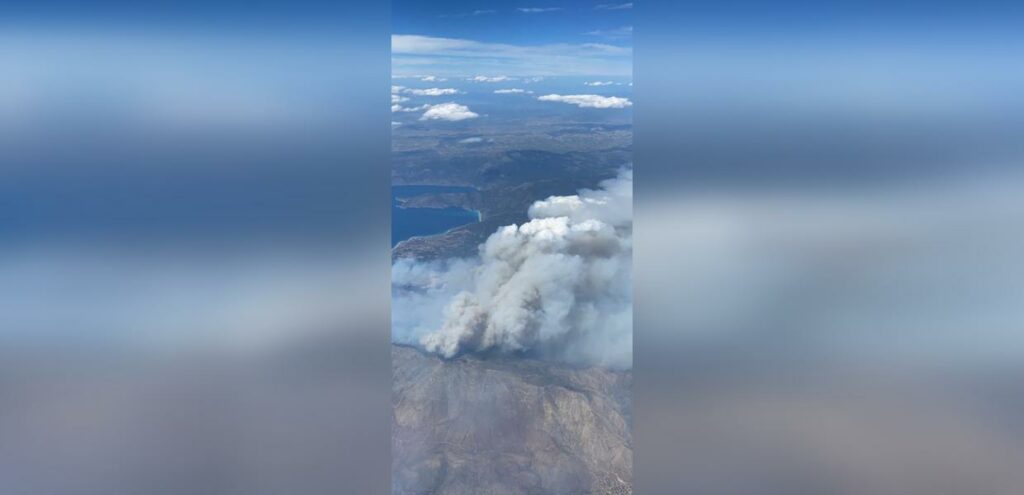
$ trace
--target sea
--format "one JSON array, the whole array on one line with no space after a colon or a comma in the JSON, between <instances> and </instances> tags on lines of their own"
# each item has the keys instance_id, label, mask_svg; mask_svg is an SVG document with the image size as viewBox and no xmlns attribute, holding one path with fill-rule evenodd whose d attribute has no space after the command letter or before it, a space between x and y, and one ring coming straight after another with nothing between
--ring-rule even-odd
<instances>
[{"instance_id":1,"label":"sea","mask_svg":"<svg viewBox=\"0 0 1024 495\"><path fill-rule=\"evenodd\" d=\"M400 199L427 194L462 192L474 192L475 188L462 186L405 185L392 186L391 233L391 243L392 247L403 241L412 237L433 235L443 233L453 228L463 225L480 221L479 211L455 207L441 208L400 208Z\"/></svg>"}]
</instances>

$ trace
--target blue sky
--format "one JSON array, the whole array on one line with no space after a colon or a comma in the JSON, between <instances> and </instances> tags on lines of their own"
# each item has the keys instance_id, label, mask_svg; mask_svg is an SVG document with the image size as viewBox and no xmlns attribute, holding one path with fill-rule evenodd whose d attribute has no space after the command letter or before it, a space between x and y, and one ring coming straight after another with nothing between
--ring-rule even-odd
<instances>
[{"instance_id":1,"label":"blue sky","mask_svg":"<svg viewBox=\"0 0 1024 495\"><path fill-rule=\"evenodd\" d=\"M416 2L404 0L393 2L392 19L393 72L396 76L426 73L451 76L490 75L541 75L545 76L630 75L632 71L632 3L623 1L548 1L507 3L458 1L446 2Z\"/></svg>"}]
</instances>

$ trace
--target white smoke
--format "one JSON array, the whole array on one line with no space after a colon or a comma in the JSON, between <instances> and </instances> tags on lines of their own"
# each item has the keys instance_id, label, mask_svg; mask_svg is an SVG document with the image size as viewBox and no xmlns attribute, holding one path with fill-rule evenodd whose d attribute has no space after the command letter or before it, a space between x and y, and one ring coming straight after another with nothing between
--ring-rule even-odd
<instances>
[{"instance_id":1,"label":"white smoke","mask_svg":"<svg viewBox=\"0 0 1024 495\"><path fill-rule=\"evenodd\" d=\"M577 195L551 197L533 204L529 210L530 222L500 228L481 245L479 259L428 263L400 260L393 265L393 339L398 342L413 343L448 358L467 352L494 351L508 353L522 352L571 363L626 368L632 364L632 171L626 169L616 178L603 182L598 190L581 190Z\"/></svg>"}]
</instances>

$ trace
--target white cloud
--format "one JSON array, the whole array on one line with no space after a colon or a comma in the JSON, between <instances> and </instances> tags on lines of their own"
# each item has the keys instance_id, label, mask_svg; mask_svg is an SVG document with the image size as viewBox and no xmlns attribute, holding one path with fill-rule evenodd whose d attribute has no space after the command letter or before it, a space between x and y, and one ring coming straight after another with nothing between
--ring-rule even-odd
<instances>
[{"instance_id":1,"label":"white cloud","mask_svg":"<svg viewBox=\"0 0 1024 495\"><path fill-rule=\"evenodd\" d=\"M628 38L632 36L633 32L633 26L624 26L622 27L606 30L596 30L585 33L586 35L600 36L613 39Z\"/></svg>"},{"instance_id":2,"label":"white cloud","mask_svg":"<svg viewBox=\"0 0 1024 495\"><path fill-rule=\"evenodd\" d=\"M602 109L631 107L632 103L629 99L620 97L608 97L597 95L565 95L551 94L538 97L538 100L545 101L559 102L577 105L581 108L597 108Z\"/></svg>"},{"instance_id":3,"label":"white cloud","mask_svg":"<svg viewBox=\"0 0 1024 495\"><path fill-rule=\"evenodd\" d=\"M448 77L459 77L468 74L505 74L539 76L585 76L599 74L625 76L632 74L632 48L603 43L527 45L518 45L499 43L488 43L465 39L432 37L428 36L395 34L392 38L392 66L396 77L413 74L422 74L428 70L435 76Z\"/></svg>"},{"instance_id":4,"label":"white cloud","mask_svg":"<svg viewBox=\"0 0 1024 495\"><path fill-rule=\"evenodd\" d=\"M497 12L496 10L488 9L481 9L470 12L466 12L451 14L446 14L440 15L437 17L444 18L455 18L496 14Z\"/></svg>"},{"instance_id":5,"label":"white cloud","mask_svg":"<svg viewBox=\"0 0 1024 495\"><path fill-rule=\"evenodd\" d=\"M399 126L402 125L401 122L392 121L391 123L391 127L394 128Z\"/></svg>"},{"instance_id":6,"label":"white cloud","mask_svg":"<svg viewBox=\"0 0 1024 495\"><path fill-rule=\"evenodd\" d=\"M391 37L392 52L395 54L425 54L455 51L465 51L474 49L486 44L477 42L470 40L413 35L404 35L396 34Z\"/></svg>"},{"instance_id":7,"label":"white cloud","mask_svg":"<svg viewBox=\"0 0 1024 495\"><path fill-rule=\"evenodd\" d=\"M596 87L601 86L610 86L616 84L610 81L593 81L591 82L585 82L584 84L588 86L592 86Z\"/></svg>"},{"instance_id":8,"label":"white cloud","mask_svg":"<svg viewBox=\"0 0 1024 495\"><path fill-rule=\"evenodd\" d=\"M420 80L424 82L442 82L448 80L445 78L440 78L436 76L430 75L425 75L427 76L423 76Z\"/></svg>"},{"instance_id":9,"label":"white cloud","mask_svg":"<svg viewBox=\"0 0 1024 495\"><path fill-rule=\"evenodd\" d=\"M595 10L617 10L632 9L633 5L632 1L627 3L615 4L603 4L595 6Z\"/></svg>"},{"instance_id":10,"label":"white cloud","mask_svg":"<svg viewBox=\"0 0 1024 495\"><path fill-rule=\"evenodd\" d=\"M468 119L477 118L479 115L473 112L466 106L451 102L434 105L429 105L425 113L420 118L420 120L436 120L459 121Z\"/></svg>"},{"instance_id":11,"label":"white cloud","mask_svg":"<svg viewBox=\"0 0 1024 495\"><path fill-rule=\"evenodd\" d=\"M452 95L461 93L457 89L451 88L432 88L422 89L408 88L404 86L393 85L391 86L392 98L392 103L406 101L409 99L396 95L399 93L410 94L420 96L433 96Z\"/></svg>"},{"instance_id":12,"label":"white cloud","mask_svg":"<svg viewBox=\"0 0 1024 495\"><path fill-rule=\"evenodd\" d=\"M471 137L460 140L459 143L466 144L473 144L480 143L484 141L482 137Z\"/></svg>"},{"instance_id":13,"label":"white cloud","mask_svg":"<svg viewBox=\"0 0 1024 495\"><path fill-rule=\"evenodd\" d=\"M531 94L534 92L517 88L512 88L510 89L501 89L493 91L496 94L519 94L526 93Z\"/></svg>"},{"instance_id":14,"label":"white cloud","mask_svg":"<svg viewBox=\"0 0 1024 495\"><path fill-rule=\"evenodd\" d=\"M423 105L415 107L404 107L398 104L394 104L391 106L391 110L393 113L398 112L415 112L425 110L429 108L429 105Z\"/></svg>"},{"instance_id":15,"label":"white cloud","mask_svg":"<svg viewBox=\"0 0 1024 495\"><path fill-rule=\"evenodd\" d=\"M404 93L420 96L438 96L459 94L461 92L453 88L429 88L427 89L408 89L404 90Z\"/></svg>"},{"instance_id":16,"label":"white cloud","mask_svg":"<svg viewBox=\"0 0 1024 495\"><path fill-rule=\"evenodd\" d=\"M468 80L476 82L491 82L489 83L497 82L501 82L513 80L513 79L507 76L502 75L498 76L486 76L478 75Z\"/></svg>"},{"instance_id":17,"label":"white cloud","mask_svg":"<svg viewBox=\"0 0 1024 495\"><path fill-rule=\"evenodd\" d=\"M535 7L531 7L527 8L518 8L517 11L524 13L543 13L559 11L564 9L557 7L549 7L545 8Z\"/></svg>"}]
</instances>

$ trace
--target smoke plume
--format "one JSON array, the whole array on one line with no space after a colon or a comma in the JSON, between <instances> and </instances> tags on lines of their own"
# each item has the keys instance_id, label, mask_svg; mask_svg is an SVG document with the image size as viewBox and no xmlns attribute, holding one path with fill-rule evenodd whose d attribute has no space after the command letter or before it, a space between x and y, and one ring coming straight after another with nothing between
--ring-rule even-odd
<instances>
[{"instance_id":1,"label":"smoke plume","mask_svg":"<svg viewBox=\"0 0 1024 495\"><path fill-rule=\"evenodd\" d=\"M617 178L602 182L599 190L582 190L574 196L554 196L530 206L528 223L502 227L480 246L478 259L424 263L401 259L393 267L393 340L417 345L447 358L470 352L522 353L577 364L627 368L632 364L632 170L624 170Z\"/></svg>"}]
</instances>

